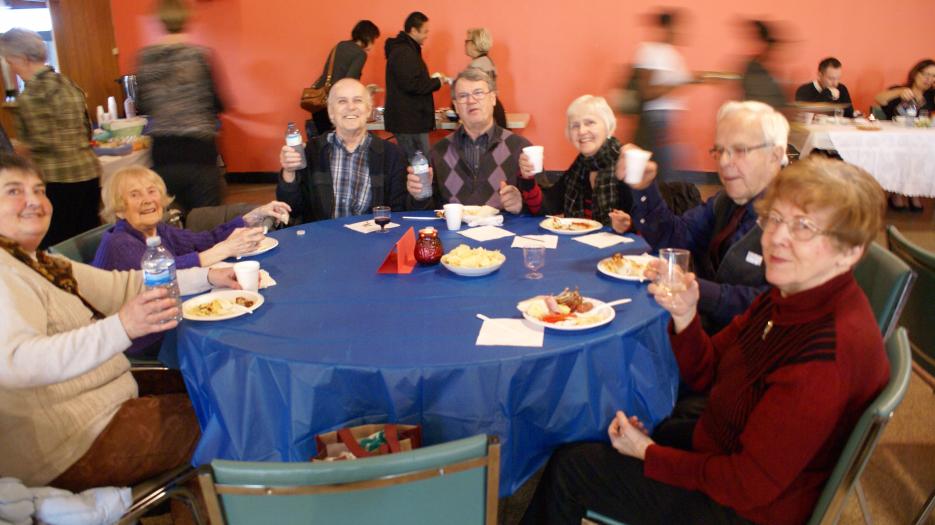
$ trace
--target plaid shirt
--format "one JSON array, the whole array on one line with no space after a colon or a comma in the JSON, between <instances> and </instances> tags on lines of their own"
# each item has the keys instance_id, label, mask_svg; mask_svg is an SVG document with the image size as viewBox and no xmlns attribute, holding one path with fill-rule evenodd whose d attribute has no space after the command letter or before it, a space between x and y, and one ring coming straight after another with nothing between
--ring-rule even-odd
<instances>
[{"instance_id":1,"label":"plaid shirt","mask_svg":"<svg viewBox=\"0 0 935 525\"><path fill-rule=\"evenodd\" d=\"M101 167L89 144L90 126L87 114L85 93L70 79L46 67L25 83L24 91L17 97L17 121L18 136L29 148L33 160L41 170L46 182L57 183L74 183L98 178L101 173Z\"/></svg>"},{"instance_id":2,"label":"plaid shirt","mask_svg":"<svg viewBox=\"0 0 935 525\"><path fill-rule=\"evenodd\" d=\"M352 215L361 215L369 212L371 201L371 185L368 160L371 137L369 133L365 133L364 138L354 152L348 152L343 142L337 134L333 132L329 134L328 140L332 147L330 153L330 161L334 194L334 205L333 218L337 218Z\"/></svg>"},{"instance_id":3,"label":"plaid shirt","mask_svg":"<svg viewBox=\"0 0 935 525\"><path fill-rule=\"evenodd\" d=\"M480 163L481 157L486 151L492 137L495 127L493 126L486 132L477 137L477 140L473 139L468 135L463 126L460 126L455 132L455 138L462 150L462 158L466 164L472 171L471 175L477 176L480 171Z\"/></svg>"}]
</instances>

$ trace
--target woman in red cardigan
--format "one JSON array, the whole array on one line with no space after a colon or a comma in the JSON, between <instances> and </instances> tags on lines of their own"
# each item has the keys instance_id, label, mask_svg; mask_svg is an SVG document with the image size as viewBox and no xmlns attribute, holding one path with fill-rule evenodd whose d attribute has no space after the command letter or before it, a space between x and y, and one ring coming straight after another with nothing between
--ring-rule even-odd
<instances>
[{"instance_id":1,"label":"woman in red cardigan","mask_svg":"<svg viewBox=\"0 0 935 525\"><path fill-rule=\"evenodd\" d=\"M742 523L799 524L807 521L849 435L863 411L887 383L889 366L874 315L851 271L881 227L885 196L876 181L862 169L831 159L806 159L783 170L757 205L767 281L773 286L722 331L710 338L701 327L697 314L698 286L692 274L685 274L686 291L670 295L655 285L649 286L658 303L671 313L670 337L682 378L693 390L708 393L708 404L691 431L690 448L680 449L654 440L638 420L618 411L608 427L610 443L578 443L563 447L552 456L523 523L579 523L587 508L633 525L645 523Z\"/></svg>"}]
</instances>

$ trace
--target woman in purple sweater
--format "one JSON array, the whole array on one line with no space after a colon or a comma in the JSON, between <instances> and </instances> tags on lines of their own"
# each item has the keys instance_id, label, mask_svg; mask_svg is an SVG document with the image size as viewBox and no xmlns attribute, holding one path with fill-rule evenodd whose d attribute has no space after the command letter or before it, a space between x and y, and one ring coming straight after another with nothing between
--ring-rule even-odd
<instances>
[{"instance_id":1,"label":"woman in purple sweater","mask_svg":"<svg viewBox=\"0 0 935 525\"><path fill-rule=\"evenodd\" d=\"M103 236L92 264L98 268L114 270L138 270L146 248L145 238L159 234L163 245L175 256L177 269L210 266L227 258L251 252L257 248L265 236L261 224L264 218L271 217L281 222L287 222L291 209L287 203L272 201L210 231L194 232L169 226L162 222L164 209L171 201L162 178L150 169L134 166L119 171L106 182L102 191L103 210L100 214L105 221L116 223Z\"/></svg>"}]
</instances>

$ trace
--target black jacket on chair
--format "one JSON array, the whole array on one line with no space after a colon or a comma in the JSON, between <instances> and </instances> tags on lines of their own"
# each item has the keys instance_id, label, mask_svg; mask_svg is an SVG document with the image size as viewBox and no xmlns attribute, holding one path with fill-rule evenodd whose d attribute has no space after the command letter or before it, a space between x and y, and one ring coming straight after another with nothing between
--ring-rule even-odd
<instances>
[{"instance_id":1,"label":"black jacket on chair","mask_svg":"<svg viewBox=\"0 0 935 525\"><path fill-rule=\"evenodd\" d=\"M334 208L334 194L330 161L330 152L332 145L327 142L327 135L316 137L306 145L306 157L309 165L304 169L296 171L296 180L291 183L284 182L280 176L276 192L276 199L290 204L295 220L300 223L331 219ZM405 207L407 193L405 188L406 164L403 160L402 154L396 145L372 135L369 147L368 162L371 187L371 206L388 205L395 211L402 211Z\"/></svg>"},{"instance_id":2,"label":"black jacket on chair","mask_svg":"<svg viewBox=\"0 0 935 525\"><path fill-rule=\"evenodd\" d=\"M386 130L393 133L404 133L408 134L427 133L435 128L435 113L433 93L441 88L441 80L429 76L428 69L422 58L421 46L407 34L401 31L395 38L388 38L385 43L386 65L386 96L384 120Z\"/></svg>"}]
</instances>

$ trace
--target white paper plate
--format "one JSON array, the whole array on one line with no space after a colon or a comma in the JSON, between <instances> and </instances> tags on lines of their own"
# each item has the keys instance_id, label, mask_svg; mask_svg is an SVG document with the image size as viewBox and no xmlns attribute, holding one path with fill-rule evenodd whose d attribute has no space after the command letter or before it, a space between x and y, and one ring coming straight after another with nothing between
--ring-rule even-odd
<instances>
[{"instance_id":1,"label":"white paper plate","mask_svg":"<svg viewBox=\"0 0 935 525\"><path fill-rule=\"evenodd\" d=\"M504 260L499 263L492 266L480 268L467 268L450 265L442 262L442 265L450 271L460 276L473 277L488 275L498 270L505 262L505 257Z\"/></svg>"},{"instance_id":2,"label":"white paper plate","mask_svg":"<svg viewBox=\"0 0 935 525\"><path fill-rule=\"evenodd\" d=\"M465 223L481 218L492 217L500 214L500 210L488 205L479 206L475 205L465 205L463 208L462 221Z\"/></svg>"},{"instance_id":3,"label":"white paper plate","mask_svg":"<svg viewBox=\"0 0 935 525\"><path fill-rule=\"evenodd\" d=\"M269 251L275 248L279 245L278 239L271 237L266 236L260 243L259 247L255 250L251 252L245 253L238 256L238 258L248 257L258 255Z\"/></svg>"},{"instance_id":4,"label":"white paper plate","mask_svg":"<svg viewBox=\"0 0 935 525\"><path fill-rule=\"evenodd\" d=\"M256 292L241 290L221 290L203 294L189 299L182 303L183 318L194 321L217 321L235 318L258 309L265 301L263 296ZM190 313L190 310L202 304L210 302L214 300L225 300L233 303L237 297L244 297L255 302L250 308L232 308L228 311L217 315L205 316Z\"/></svg>"},{"instance_id":5,"label":"white paper plate","mask_svg":"<svg viewBox=\"0 0 935 525\"><path fill-rule=\"evenodd\" d=\"M615 311L613 307L604 307L605 302L587 297L583 297L583 301L591 302L594 306L593 312L600 307L602 316L600 320L594 323L586 325L566 325L544 322L520 309L520 303L517 304L517 308L522 314L524 318L535 325L558 331L578 331L587 330L608 324L614 320L615 316Z\"/></svg>"},{"instance_id":6,"label":"white paper plate","mask_svg":"<svg viewBox=\"0 0 935 525\"><path fill-rule=\"evenodd\" d=\"M553 233L561 235L578 235L590 233L601 230L603 226L600 222L588 219L580 218L547 218L540 222L539 226L544 229ZM564 224L579 223L590 225L585 229L575 230L561 229L553 227L554 221L560 221Z\"/></svg>"},{"instance_id":7,"label":"white paper plate","mask_svg":"<svg viewBox=\"0 0 935 525\"><path fill-rule=\"evenodd\" d=\"M611 259L610 257L598 261L597 268L603 274L613 278L630 281L637 281L642 282L648 279L641 274L634 274L618 273L612 269L608 264ZM646 254L643 255L632 255L624 256L624 258L640 264L645 265L658 258Z\"/></svg>"}]
</instances>

